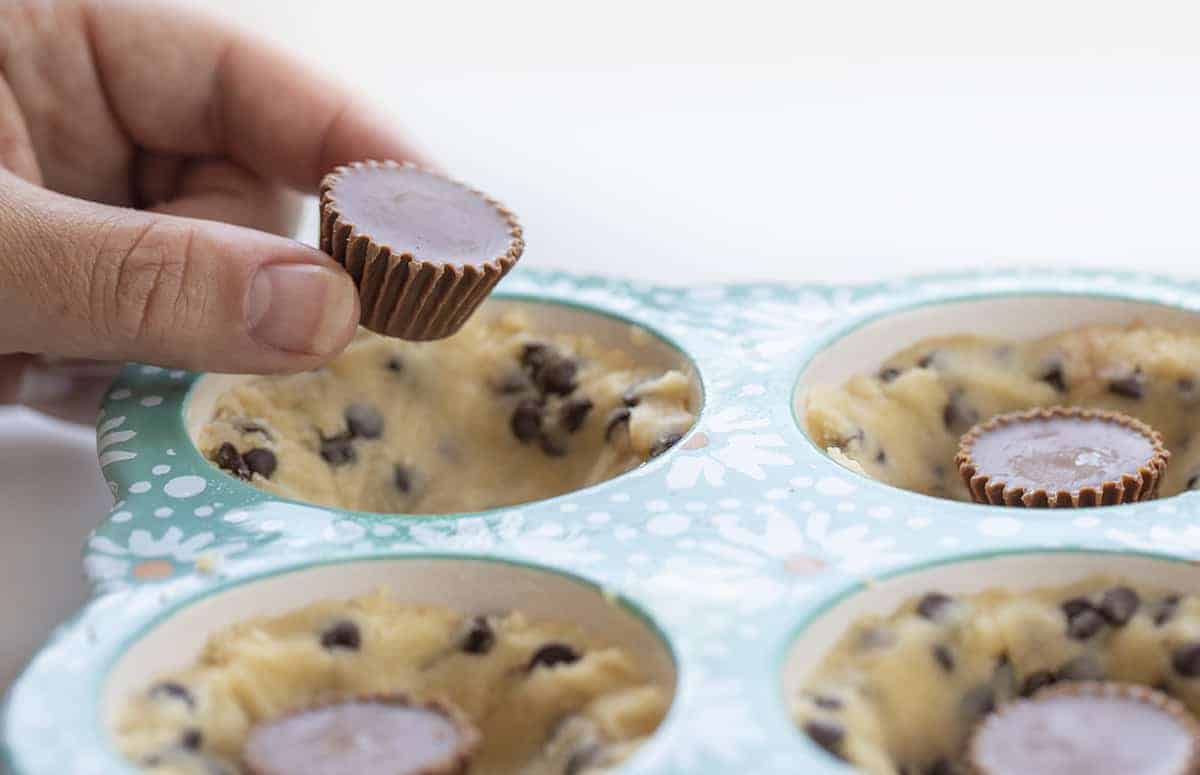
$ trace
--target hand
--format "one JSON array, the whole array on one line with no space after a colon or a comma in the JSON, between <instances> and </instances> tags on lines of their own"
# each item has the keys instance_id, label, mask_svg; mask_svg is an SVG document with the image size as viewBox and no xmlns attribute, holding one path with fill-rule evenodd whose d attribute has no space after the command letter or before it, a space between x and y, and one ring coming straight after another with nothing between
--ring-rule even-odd
<instances>
[{"instance_id":1,"label":"hand","mask_svg":"<svg viewBox=\"0 0 1200 775\"><path fill-rule=\"evenodd\" d=\"M358 301L351 279L325 254L280 236L296 228L298 192L313 192L325 172L340 163L363 158L414 159L414 152L385 122L338 87L287 56L218 23L179 8L104 0L8 2L0 5L0 403L14 400L30 353L114 361L135 360L188 369L265 373L307 370L338 353L352 337L358 317Z\"/></svg>"}]
</instances>

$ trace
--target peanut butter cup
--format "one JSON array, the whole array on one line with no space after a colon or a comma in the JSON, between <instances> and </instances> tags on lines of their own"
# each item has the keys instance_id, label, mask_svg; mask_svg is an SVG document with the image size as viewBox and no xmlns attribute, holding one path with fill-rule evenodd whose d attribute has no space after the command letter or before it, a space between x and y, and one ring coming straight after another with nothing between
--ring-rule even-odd
<instances>
[{"instance_id":1,"label":"peanut butter cup","mask_svg":"<svg viewBox=\"0 0 1200 775\"><path fill-rule=\"evenodd\" d=\"M440 339L454 334L521 256L524 246L521 229L512 213L475 189L409 164L369 161L339 167L325 177L321 187L320 247L346 268L359 288L362 326L389 336L412 340Z\"/></svg>"},{"instance_id":2,"label":"peanut butter cup","mask_svg":"<svg viewBox=\"0 0 1200 775\"><path fill-rule=\"evenodd\" d=\"M1115 412L1074 408L1057 407L1005 414L975 426L963 436L955 462L974 502L998 505L1036 507L1079 507L1120 504L1146 500L1156 497L1160 480L1170 456L1159 433L1140 421Z\"/></svg>"},{"instance_id":3,"label":"peanut butter cup","mask_svg":"<svg viewBox=\"0 0 1200 775\"><path fill-rule=\"evenodd\" d=\"M460 775L468 770L471 756L480 742L478 732L457 710L438 702L412 703L406 697L396 695L361 698L315 707L259 724L251 730L243 752L243 760L252 775L360 775L364 773L387 773L391 775Z\"/></svg>"},{"instance_id":4,"label":"peanut butter cup","mask_svg":"<svg viewBox=\"0 0 1200 775\"><path fill-rule=\"evenodd\" d=\"M968 744L968 763L971 775L1195 775L1200 769L1200 728L1180 702L1144 686L1117 683L1083 682L1061 685L1042 690L1029 699L1015 701L998 709L978 726Z\"/></svg>"}]
</instances>

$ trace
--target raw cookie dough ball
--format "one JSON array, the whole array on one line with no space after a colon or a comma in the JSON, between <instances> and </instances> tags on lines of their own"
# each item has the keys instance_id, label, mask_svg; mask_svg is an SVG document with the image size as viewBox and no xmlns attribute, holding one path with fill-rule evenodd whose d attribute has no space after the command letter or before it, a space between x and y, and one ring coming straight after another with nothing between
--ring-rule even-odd
<instances>
[{"instance_id":1,"label":"raw cookie dough ball","mask_svg":"<svg viewBox=\"0 0 1200 775\"><path fill-rule=\"evenodd\" d=\"M462 713L480 733L481 741L472 758L471 775L554 775L599 771L624 759L660 724L670 701L665 688L644 678L634 656L566 625L529 621L521 614L465 616L447 609L401 604L383 591L363 598L317 603L283 616L251 620L234 625L214 635L193 667L156 679L129 701L118 719L116 744L129 759L155 775L246 775L243 751L254 725L347 698L402 695L415 703L442 702Z\"/></svg>"},{"instance_id":2,"label":"raw cookie dough ball","mask_svg":"<svg viewBox=\"0 0 1200 775\"><path fill-rule=\"evenodd\" d=\"M1054 684L1073 681L1108 680L1157 687L1196 712L1200 710L1200 597L1129 584L1115 579L1093 578L1065 588L1016 593L998 590L956 598L932 591L888 617L869 617L855 623L809 678L804 691L792 699L793 718L810 739L836 756L873 775L960 774L965 743L976 724L996 707Z\"/></svg>"},{"instance_id":3,"label":"raw cookie dough ball","mask_svg":"<svg viewBox=\"0 0 1200 775\"><path fill-rule=\"evenodd\" d=\"M977 423L1003 413L1054 405L1114 410L1138 419L1162 433L1173 460L1158 489L1162 496L1200 487L1200 442L1192 443L1200 424L1200 335L1149 327L1092 326L1023 342L963 335L924 340L889 359L875 376L855 376L841 386L817 386L806 397L805 424L810 437L841 463L888 484L929 495L967 501L971 498L953 462L960 437Z\"/></svg>"},{"instance_id":4,"label":"raw cookie dough ball","mask_svg":"<svg viewBox=\"0 0 1200 775\"><path fill-rule=\"evenodd\" d=\"M200 431L199 446L204 455L225 471L271 493L328 506L364 511L421 514L467 512L538 500L605 481L672 447L694 423L693 386L684 373L641 366L622 350L605 348L584 336L535 336L528 316L513 311L490 321L474 318L455 337L432 343L401 342L363 333L328 367L297 375L249 379L218 398L211 421Z\"/></svg>"}]
</instances>

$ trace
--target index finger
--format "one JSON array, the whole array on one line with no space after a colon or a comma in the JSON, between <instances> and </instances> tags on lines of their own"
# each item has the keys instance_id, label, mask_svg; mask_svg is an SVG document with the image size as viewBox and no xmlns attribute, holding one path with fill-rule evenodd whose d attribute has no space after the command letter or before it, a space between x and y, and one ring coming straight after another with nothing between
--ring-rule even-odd
<instances>
[{"instance_id":1,"label":"index finger","mask_svg":"<svg viewBox=\"0 0 1200 775\"><path fill-rule=\"evenodd\" d=\"M213 19L177 7L110 1L85 3L83 10L97 69L113 112L136 145L163 154L223 155L262 176L302 190L314 191L324 173L338 164L366 158L422 161L419 153L377 111L328 78L289 55Z\"/></svg>"}]
</instances>

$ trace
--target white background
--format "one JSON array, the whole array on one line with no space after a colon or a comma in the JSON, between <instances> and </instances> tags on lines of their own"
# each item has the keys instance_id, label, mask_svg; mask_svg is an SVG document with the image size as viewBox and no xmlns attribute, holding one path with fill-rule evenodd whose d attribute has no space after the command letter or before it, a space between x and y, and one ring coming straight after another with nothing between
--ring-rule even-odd
<instances>
[{"instance_id":1,"label":"white background","mask_svg":"<svg viewBox=\"0 0 1200 775\"><path fill-rule=\"evenodd\" d=\"M529 245L523 264L682 283L730 279L866 281L883 275L1010 262L1124 265L1146 271L1199 273L1200 135L1200 6L1189 2L914 2L834 0L815 2L478 2L194 0L253 28L371 95L449 171L502 199L522 217ZM77 557L85 532L108 510L109 497L95 466L91 434L0 409L0 588L10 620L0 631L0 687L48 630L82 600Z\"/></svg>"}]
</instances>

